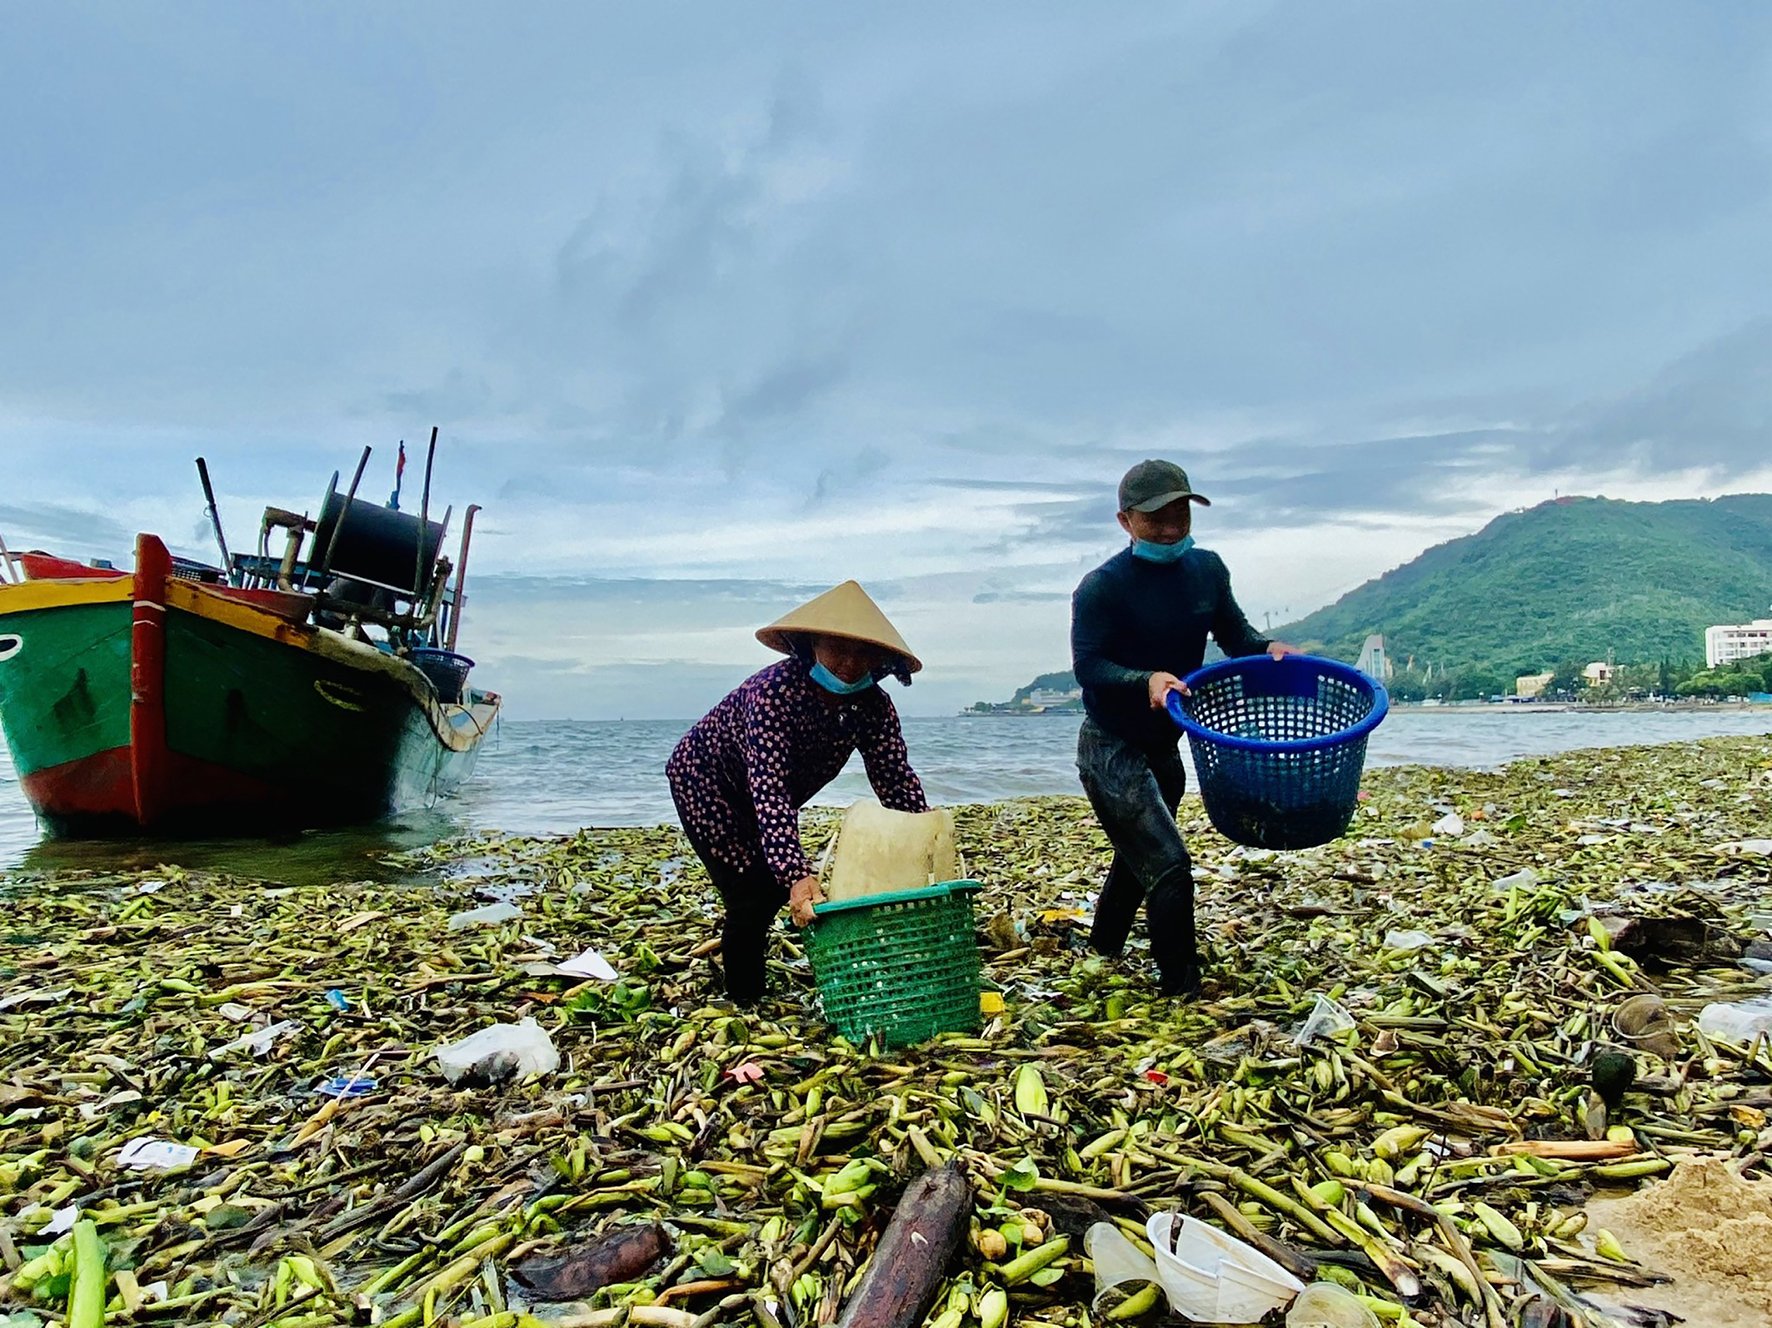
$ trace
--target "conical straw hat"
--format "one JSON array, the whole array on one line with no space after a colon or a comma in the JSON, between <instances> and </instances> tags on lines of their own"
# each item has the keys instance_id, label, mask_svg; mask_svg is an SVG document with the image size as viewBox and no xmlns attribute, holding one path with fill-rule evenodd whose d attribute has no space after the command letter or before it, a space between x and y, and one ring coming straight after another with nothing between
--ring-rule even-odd
<instances>
[{"instance_id":1,"label":"conical straw hat","mask_svg":"<svg viewBox=\"0 0 1772 1328\"><path fill-rule=\"evenodd\" d=\"M767 647L785 654L794 654L793 637L800 634L818 634L836 636L872 643L886 648L904 659L911 673L919 671L922 665L884 614L858 583L850 580L814 598L756 633L757 639Z\"/></svg>"}]
</instances>

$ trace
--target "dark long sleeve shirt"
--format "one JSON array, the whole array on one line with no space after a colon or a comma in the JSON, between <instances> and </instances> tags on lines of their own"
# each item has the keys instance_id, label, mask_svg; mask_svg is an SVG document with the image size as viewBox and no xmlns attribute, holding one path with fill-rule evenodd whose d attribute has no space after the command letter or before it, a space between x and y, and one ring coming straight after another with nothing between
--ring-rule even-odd
<instances>
[{"instance_id":1,"label":"dark long sleeve shirt","mask_svg":"<svg viewBox=\"0 0 1772 1328\"><path fill-rule=\"evenodd\" d=\"M798 810L836 777L854 751L861 751L869 781L883 806L917 813L928 809L923 788L910 766L897 712L889 696L878 685L848 697L835 697L811 680L808 662L792 657L763 669L727 696L680 740L665 769L687 830L726 866L741 872L765 865L783 889L812 872L799 837Z\"/></svg>"},{"instance_id":2,"label":"dark long sleeve shirt","mask_svg":"<svg viewBox=\"0 0 1772 1328\"><path fill-rule=\"evenodd\" d=\"M1228 570L1217 553L1195 547L1175 563L1163 564L1134 557L1129 547L1084 577L1073 596L1072 648L1074 673L1082 690L1086 712L1102 727L1145 749L1176 743L1181 733L1166 713L1150 708L1148 688L1152 672L1168 672L1182 678L1202 665L1208 633L1228 657L1262 653L1270 641L1254 631L1232 595Z\"/></svg>"}]
</instances>

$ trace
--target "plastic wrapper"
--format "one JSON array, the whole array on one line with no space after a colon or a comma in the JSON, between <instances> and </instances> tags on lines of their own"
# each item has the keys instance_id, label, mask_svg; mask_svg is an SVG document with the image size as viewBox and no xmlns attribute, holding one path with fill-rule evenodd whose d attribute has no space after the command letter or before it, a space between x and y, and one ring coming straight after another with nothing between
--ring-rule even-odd
<instances>
[{"instance_id":1,"label":"plastic wrapper","mask_svg":"<svg viewBox=\"0 0 1772 1328\"><path fill-rule=\"evenodd\" d=\"M454 1043L438 1048L435 1057L446 1079L452 1084L471 1079L495 1082L515 1076L552 1073L559 1066L559 1056L549 1035L531 1018L516 1024L494 1024Z\"/></svg>"}]
</instances>

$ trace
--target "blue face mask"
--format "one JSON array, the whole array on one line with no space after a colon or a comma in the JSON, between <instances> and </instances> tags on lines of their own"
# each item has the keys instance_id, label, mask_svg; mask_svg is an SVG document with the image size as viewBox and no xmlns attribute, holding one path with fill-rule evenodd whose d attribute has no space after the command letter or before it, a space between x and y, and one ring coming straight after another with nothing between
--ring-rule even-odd
<instances>
[{"instance_id":1,"label":"blue face mask","mask_svg":"<svg viewBox=\"0 0 1772 1328\"><path fill-rule=\"evenodd\" d=\"M810 679L826 690L837 695L853 695L864 691L876 685L876 678L870 673L853 683L845 682L832 672L821 662L814 661L810 670Z\"/></svg>"},{"instance_id":2,"label":"blue face mask","mask_svg":"<svg viewBox=\"0 0 1772 1328\"><path fill-rule=\"evenodd\" d=\"M1193 547L1194 541L1191 534L1172 544L1161 544L1145 540L1135 540L1132 545L1133 556L1154 563L1172 563L1178 561Z\"/></svg>"}]
</instances>

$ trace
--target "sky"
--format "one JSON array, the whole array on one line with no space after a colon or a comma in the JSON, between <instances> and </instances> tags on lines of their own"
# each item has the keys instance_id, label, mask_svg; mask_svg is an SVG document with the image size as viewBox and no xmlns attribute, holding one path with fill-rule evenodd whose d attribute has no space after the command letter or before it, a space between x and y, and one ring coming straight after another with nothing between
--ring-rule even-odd
<instances>
[{"instance_id":1,"label":"sky","mask_svg":"<svg viewBox=\"0 0 1772 1328\"><path fill-rule=\"evenodd\" d=\"M439 427L434 505L479 504L461 646L515 718L693 718L771 657L751 634L813 593L853 576L872 592L927 664L900 709L945 714L1068 664L1068 596L1081 576L1123 545L1112 498L1119 474L1147 455L1178 460L1213 503L1194 533L1225 557L1249 618L1276 627L1504 511L1571 491L1650 500L1772 488L1772 8L1734 3L1232 3L568 4L62 3L12 6L0 67L0 528L9 545L127 561L134 532L151 529L187 556L215 556L192 459L207 457L231 543L248 547L266 504L307 510L373 446L364 492L386 496L400 440L410 455L403 505L415 507L424 440Z\"/></svg>"}]
</instances>

